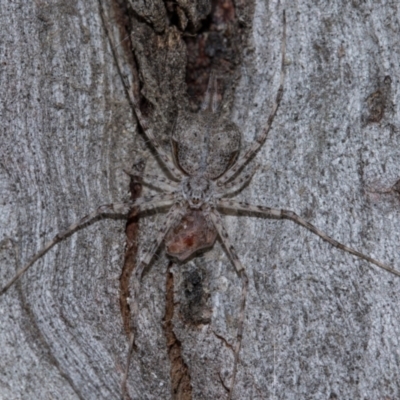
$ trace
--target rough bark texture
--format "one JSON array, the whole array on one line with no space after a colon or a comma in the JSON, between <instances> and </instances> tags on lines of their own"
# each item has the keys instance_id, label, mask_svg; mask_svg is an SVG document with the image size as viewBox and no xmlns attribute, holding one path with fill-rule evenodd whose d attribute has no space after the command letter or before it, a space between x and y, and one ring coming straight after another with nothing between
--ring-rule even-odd
<instances>
[{"instance_id":1,"label":"rough bark texture","mask_svg":"<svg viewBox=\"0 0 400 400\"><path fill-rule=\"evenodd\" d=\"M257 0L246 26L250 33L242 50L238 76L230 93L231 115L242 131L244 149L266 122L278 84L283 8L287 19L287 68L283 100L268 139L255 160L261 166L250 184L238 197L252 203L292 209L336 239L400 269L400 201L398 188L400 147L399 105L400 47L400 12L396 3L352 1L282 3ZM55 233L102 204L128 199L129 179L121 172L144 154L145 144L139 135L105 32L98 1L1 2L1 141L0 145L1 229L1 285ZM232 215L224 219L250 279L243 340L234 399L400 399L400 279L337 250L292 222ZM121 316L119 288L124 255L124 219L104 217L63 241L40 260L0 301L0 399L119 399L129 343ZM240 294L240 280L219 243L211 251L183 265L170 266L162 250L144 276L136 348L132 355L127 387L132 399L209 399L226 397L229 391ZM141 220L139 251L164 217L159 213ZM148 85L146 99L158 125L163 114L150 100L159 97ZM146 170L159 170L151 152L147 152ZM157 33L165 36L164 20L157 19ZM171 110L165 119L169 125L177 110ZM179 390L178 373L186 383ZM186 2L180 0L181 13L185 14ZM151 17L140 22L151 28ZM118 21L111 19L107 23L118 28ZM174 290L173 299L165 293ZM169 132L165 127L160 139ZM105 1L106 9L114 5Z\"/></svg>"}]
</instances>

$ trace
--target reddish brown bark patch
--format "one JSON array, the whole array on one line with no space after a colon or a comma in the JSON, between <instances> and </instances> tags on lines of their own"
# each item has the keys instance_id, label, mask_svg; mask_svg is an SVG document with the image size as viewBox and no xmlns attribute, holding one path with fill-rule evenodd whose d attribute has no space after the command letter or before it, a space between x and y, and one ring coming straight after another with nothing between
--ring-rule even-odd
<instances>
[{"instance_id":1,"label":"reddish brown bark patch","mask_svg":"<svg viewBox=\"0 0 400 400\"><path fill-rule=\"evenodd\" d=\"M132 332L131 321L131 312L128 299L130 298L130 290L129 285L131 276L136 266L136 261L138 249L139 223L139 218L138 214L139 210L136 206L130 212L126 226L126 248L124 262L120 279L120 304L121 314L125 331L128 337L129 337ZM131 176L130 187L131 199L135 200L140 197L142 190L142 182L140 176Z\"/></svg>"},{"instance_id":2,"label":"reddish brown bark patch","mask_svg":"<svg viewBox=\"0 0 400 400\"><path fill-rule=\"evenodd\" d=\"M192 393L191 380L188 368L182 357L181 350L181 343L177 338L173 330L173 325L172 321L174 313L174 279L171 270L172 262L170 262L167 270L166 291L166 305L164 321L164 330L167 341L168 352L170 360L171 366L170 372L172 388L172 398L175 400L192 400Z\"/></svg>"}]
</instances>

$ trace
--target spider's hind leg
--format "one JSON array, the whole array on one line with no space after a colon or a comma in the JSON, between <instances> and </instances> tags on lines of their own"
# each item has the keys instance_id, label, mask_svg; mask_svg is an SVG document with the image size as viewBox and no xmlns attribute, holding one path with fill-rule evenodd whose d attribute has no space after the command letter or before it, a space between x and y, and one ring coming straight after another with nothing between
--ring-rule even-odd
<instances>
[{"instance_id":1,"label":"spider's hind leg","mask_svg":"<svg viewBox=\"0 0 400 400\"><path fill-rule=\"evenodd\" d=\"M212 221L231 260L242 282L242 289L238 322L237 341L234 350L234 363L232 375L232 381L228 399L231 399L233 395L239 357L243 333L243 327L245 312L245 307L248 285L248 278L244 267L237 255L235 250L229 239L228 235L220 215L216 210L212 210L208 215Z\"/></svg>"},{"instance_id":2,"label":"spider's hind leg","mask_svg":"<svg viewBox=\"0 0 400 400\"><path fill-rule=\"evenodd\" d=\"M174 194L166 194L162 194L144 197L139 198L136 202L118 203L102 205L94 211L68 227L64 230L58 233L50 240L35 254L31 258L22 268L18 270L14 276L4 287L0 288L0 296L4 294L33 264L47 253L54 246L86 225L94 222L100 217L108 214L115 215L127 214L131 207L136 206L140 207L140 212L145 210L167 206L171 205L174 200Z\"/></svg>"},{"instance_id":3,"label":"spider's hind leg","mask_svg":"<svg viewBox=\"0 0 400 400\"><path fill-rule=\"evenodd\" d=\"M140 286L142 275L144 270L150 263L153 257L160 246L165 237L171 228L175 226L182 218L182 209L180 205L174 205L169 211L164 222L154 240L150 244L135 271L134 276L133 286L134 296L132 304L133 316L133 321L136 323L138 319L137 317L139 313L139 304L138 302L140 294Z\"/></svg>"},{"instance_id":4,"label":"spider's hind leg","mask_svg":"<svg viewBox=\"0 0 400 400\"><path fill-rule=\"evenodd\" d=\"M282 36L281 59L281 66L279 86L272 109L269 115L266 126L264 128L261 134L244 154L237 159L234 165L223 174L217 181L218 186L222 186L238 173L243 168L247 162L253 158L264 143L267 137L280 104L283 94L285 74L285 65L286 43L286 19L285 12L283 12L283 32Z\"/></svg>"},{"instance_id":5,"label":"spider's hind leg","mask_svg":"<svg viewBox=\"0 0 400 400\"><path fill-rule=\"evenodd\" d=\"M307 229L331 245L345 252L346 252L377 266L395 275L400 276L400 271L389 266L344 244L334 239L292 211L289 210L279 209L256 205L252 205L247 203L223 199L218 202L218 207L239 211L250 212L277 219L288 219Z\"/></svg>"}]
</instances>

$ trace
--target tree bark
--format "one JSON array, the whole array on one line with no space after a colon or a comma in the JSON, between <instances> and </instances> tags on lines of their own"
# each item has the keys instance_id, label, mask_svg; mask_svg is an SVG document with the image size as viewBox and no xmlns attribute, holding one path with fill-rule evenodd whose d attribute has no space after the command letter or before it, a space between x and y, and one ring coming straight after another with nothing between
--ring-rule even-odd
<instances>
[{"instance_id":1,"label":"tree bark","mask_svg":"<svg viewBox=\"0 0 400 400\"><path fill-rule=\"evenodd\" d=\"M260 166L251 183L237 197L250 203L293 210L337 240L400 270L400 200L398 191L400 146L398 85L400 49L398 44L400 17L398 6L355 1L322 3L308 2L284 4L255 0L247 26L249 34L243 46L230 104L231 117L243 132L242 150L247 148L266 123L278 87L283 26L282 15L286 9L287 30L286 71L283 99L266 142L255 159ZM59 231L101 205L126 200L129 182L123 171L146 154L146 171L162 172L139 134L110 46L98 1L8 2L1 0L1 114L2 118L0 183L1 187L1 286L13 276L15 271ZM400 279L340 251L296 224L245 215L224 217L230 237L249 277L243 340L233 398L240 399L394 399L400 397ZM32 267L0 300L0 399L120 399L129 345L121 314L119 292L124 253L124 219L120 216L100 219L62 241ZM219 242L213 249L182 265L171 264L161 249L143 278L137 341L131 358L127 387L131 399L209 399L229 396L240 301L240 280ZM141 218L139 255L164 218L160 213ZM158 111L156 126L161 126L160 116L169 114L160 137L163 141L176 110ZM124 38L118 37L118 20L107 19L118 47ZM164 28L148 20L140 21L161 36ZM142 73L144 95L151 100L154 94ZM185 380L185 389L177 389L177 376ZM107 11L115 7L111 0L102 2Z\"/></svg>"}]
</instances>

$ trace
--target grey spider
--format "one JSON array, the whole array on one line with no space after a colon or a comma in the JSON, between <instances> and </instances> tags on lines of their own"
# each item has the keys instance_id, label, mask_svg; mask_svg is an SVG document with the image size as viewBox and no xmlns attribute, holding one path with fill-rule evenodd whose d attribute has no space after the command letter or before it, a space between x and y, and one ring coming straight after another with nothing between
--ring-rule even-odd
<instances>
[{"instance_id":1,"label":"grey spider","mask_svg":"<svg viewBox=\"0 0 400 400\"><path fill-rule=\"evenodd\" d=\"M285 57L286 29L284 17L280 77L279 88L265 128L245 153L240 155L241 132L235 124L218 114L218 100L216 79L211 78L200 113L181 113L178 117L171 139L172 155L169 155L159 143L146 119L140 109L138 100L130 94L137 118L142 128L172 179L147 174L143 176L144 183L162 190L160 194L143 197L134 202L104 205L58 234L37 253L29 261L0 292L0 296L39 259L58 242L92 220L103 214L116 213L127 213L133 207L138 207L141 213L146 210L170 206L166 217L157 235L151 242L135 271L133 311L134 317L138 315L138 300L140 293L140 283L144 269L148 266L160 245L164 240L167 254L183 262L197 251L213 246L218 236L242 281L242 287L237 336L230 394L232 397L239 357L243 327L248 280L245 269L238 256L230 240L219 211L226 209L253 213L277 219L288 219L306 228L332 245L340 249L367 261L398 276L400 272L333 239L299 216L292 211L248 204L225 198L240 191L252 178L255 168L242 175L240 173L244 166L253 158L265 141L282 99L285 73L284 63Z\"/></svg>"}]
</instances>

